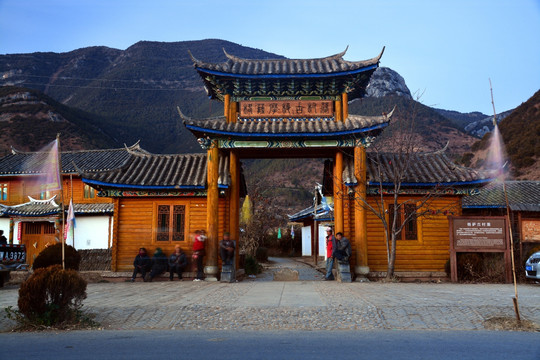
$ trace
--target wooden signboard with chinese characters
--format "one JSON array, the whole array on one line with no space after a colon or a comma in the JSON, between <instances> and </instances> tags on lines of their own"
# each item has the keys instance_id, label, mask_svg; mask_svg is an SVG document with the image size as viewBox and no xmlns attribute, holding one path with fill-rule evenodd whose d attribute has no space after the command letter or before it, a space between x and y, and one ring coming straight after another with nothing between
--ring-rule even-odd
<instances>
[{"instance_id":1,"label":"wooden signboard with chinese characters","mask_svg":"<svg viewBox=\"0 0 540 360\"><path fill-rule=\"evenodd\" d=\"M449 216L450 248L451 280L457 282L457 252L500 252L504 253L505 269L505 278L508 283L512 281L511 266L511 257L508 230L506 218L501 216L497 217L473 217Z\"/></svg>"},{"instance_id":2,"label":"wooden signboard with chinese characters","mask_svg":"<svg viewBox=\"0 0 540 360\"><path fill-rule=\"evenodd\" d=\"M522 242L540 242L540 219L521 219L521 238Z\"/></svg>"},{"instance_id":3,"label":"wooden signboard with chinese characters","mask_svg":"<svg viewBox=\"0 0 540 360\"><path fill-rule=\"evenodd\" d=\"M240 101L240 118L253 118L308 117L333 117L333 101L329 100L270 100L266 101Z\"/></svg>"}]
</instances>

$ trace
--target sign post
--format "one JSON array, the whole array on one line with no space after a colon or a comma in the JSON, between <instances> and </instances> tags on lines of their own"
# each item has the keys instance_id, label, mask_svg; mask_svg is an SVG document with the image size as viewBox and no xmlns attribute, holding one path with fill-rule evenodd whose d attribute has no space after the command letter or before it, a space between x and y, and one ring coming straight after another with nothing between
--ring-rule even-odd
<instances>
[{"instance_id":1,"label":"sign post","mask_svg":"<svg viewBox=\"0 0 540 360\"><path fill-rule=\"evenodd\" d=\"M505 269L505 279L507 283L512 283L511 258L508 232L507 223L505 217L471 217L449 216L450 230L450 250L451 282L457 282L457 252L500 252L504 253Z\"/></svg>"}]
</instances>

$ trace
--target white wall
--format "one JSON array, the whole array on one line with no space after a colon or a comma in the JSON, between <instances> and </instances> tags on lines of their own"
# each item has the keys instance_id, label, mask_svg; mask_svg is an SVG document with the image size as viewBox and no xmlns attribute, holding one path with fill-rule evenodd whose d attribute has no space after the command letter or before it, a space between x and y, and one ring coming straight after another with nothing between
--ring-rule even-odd
<instances>
[{"instance_id":1,"label":"white wall","mask_svg":"<svg viewBox=\"0 0 540 360\"><path fill-rule=\"evenodd\" d=\"M71 236L67 240L67 244L72 245L78 250L95 249L105 249L109 248L109 233L112 237L112 227L109 232L109 220L110 216L78 216L76 219L76 224L74 234L74 245Z\"/></svg>"},{"instance_id":2,"label":"white wall","mask_svg":"<svg viewBox=\"0 0 540 360\"><path fill-rule=\"evenodd\" d=\"M318 229L319 231L318 240L319 238L319 256L324 256L326 260L326 230L327 225L319 225Z\"/></svg>"},{"instance_id":3,"label":"white wall","mask_svg":"<svg viewBox=\"0 0 540 360\"><path fill-rule=\"evenodd\" d=\"M9 242L9 225L10 221L9 218L0 218L0 230L4 230L4 234L3 234L8 240L8 244Z\"/></svg>"},{"instance_id":4,"label":"white wall","mask_svg":"<svg viewBox=\"0 0 540 360\"><path fill-rule=\"evenodd\" d=\"M311 226L306 226L302 227L302 256L310 256L311 254Z\"/></svg>"},{"instance_id":5,"label":"white wall","mask_svg":"<svg viewBox=\"0 0 540 360\"><path fill-rule=\"evenodd\" d=\"M311 226L302 227L302 256L308 256L312 255L311 252L311 244L312 240L311 237ZM319 242L318 251L319 256L324 256L326 260L326 230L327 225L318 225L318 238Z\"/></svg>"}]
</instances>

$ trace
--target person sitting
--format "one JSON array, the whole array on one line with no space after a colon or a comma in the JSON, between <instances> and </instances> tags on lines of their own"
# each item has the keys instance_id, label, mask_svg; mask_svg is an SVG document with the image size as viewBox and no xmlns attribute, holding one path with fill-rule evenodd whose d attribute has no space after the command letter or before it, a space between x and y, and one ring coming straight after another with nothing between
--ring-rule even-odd
<instances>
[{"instance_id":1,"label":"person sitting","mask_svg":"<svg viewBox=\"0 0 540 360\"><path fill-rule=\"evenodd\" d=\"M152 281L153 278L167 271L168 263L168 259L164 253L163 253L162 249L158 247L154 253L154 255L152 259L152 266L151 271L149 277L149 281Z\"/></svg>"},{"instance_id":2,"label":"person sitting","mask_svg":"<svg viewBox=\"0 0 540 360\"><path fill-rule=\"evenodd\" d=\"M142 274L143 281L146 281L146 274L151 268L151 260L147 253L146 249L143 246L139 251L138 255L135 257L133 265L134 265L134 269L132 277L130 282L134 282L138 272Z\"/></svg>"},{"instance_id":3,"label":"person sitting","mask_svg":"<svg viewBox=\"0 0 540 360\"><path fill-rule=\"evenodd\" d=\"M336 233L336 243L337 249L334 253L334 255L337 260L342 263L348 263L349 259L352 254L352 251L350 242L346 237L345 238L341 232L337 232L339 233Z\"/></svg>"},{"instance_id":4,"label":"person sitting","mask_svg":"<svg viewBox=\"0 0 540 360\"><path fill-rule=\"evenodd\" d=\"M225 232L223 236L223 240L219 241L220 256L224 265L231 265L233 262L235 251L235 245L234 241L230 239L230 234L229 232Z\"/></svg>"},{"instance_id":5,"label":"person sitting","mask_svg":"<svg viewBox=\"0 0 540 360\"><path fill-rule=\"evenodd\" d=\"M180 245L175 245L175 251L169 258L169 262L168 262L170 274L170 281L173 281L174 273L177 273L179 279L182 279L182 273L187 265L187 260L185 254L181 249Z\"/></svg>"}]
</instances>

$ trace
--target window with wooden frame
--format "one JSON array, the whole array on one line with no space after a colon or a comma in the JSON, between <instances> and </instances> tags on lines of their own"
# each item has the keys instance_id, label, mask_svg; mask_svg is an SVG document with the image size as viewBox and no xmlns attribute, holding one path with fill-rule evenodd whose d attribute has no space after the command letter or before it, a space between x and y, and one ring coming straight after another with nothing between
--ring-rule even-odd
<instances>
[{"instance_id":1,"label":"window with wooden frame","mask_svg":"<svg viewBox=\"0 0 540 360\"><path fill-rule=\"evenodd\" d=\"M398 217L396 220L396 229L399 229L404 222L405 222L400 234L398 235L397 240L418 240L417 214L416 216L417 209L415 204L402 204L399 208L398 213ZM390 204L388 207L388 221L389 227L391 228L393 222L394 214L394 205Z\"/></svg>"},{"instance_id":2,"label":"window with wooden frame","mask_svg":"<svg viewBox=\"0 0 540 360\"><path fill-rule=\"evenodd\" d=\"M8 199L8 183L0 183L0 201L7 201Z\"/></svg>"},{"instance_id":3,"label":"window with wooden frame","mask_svg":"<svg viewBox=\"0 0 540 360\"><path fill-rule=\"evenodd\" d=\"M84 184L83 193L84 198L86 199L90 199L95 198L95 189L90 186L86 184Z\"/></svg>"},{"instance_id":4,"label":"window with wooden frame","mask_svg":"<svg viewBox=\"0 0 540 360\"><path fill-rule=\"evenodd\" d=\"M156 242L168 242L185 241L185 217L186 213L185 211L186 205L167 205L159 204L157 207Z\"/></svg>"}]
</instances>

